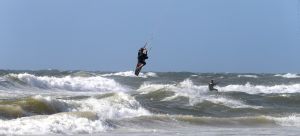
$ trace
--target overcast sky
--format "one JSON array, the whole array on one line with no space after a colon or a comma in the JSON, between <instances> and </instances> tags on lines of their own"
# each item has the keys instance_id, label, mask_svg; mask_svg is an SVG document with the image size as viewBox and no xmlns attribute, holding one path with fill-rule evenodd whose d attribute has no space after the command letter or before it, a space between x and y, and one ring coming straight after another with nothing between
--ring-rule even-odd
<instances>
[{"instance_id":1,"label":"overcast sky","mask_svg":"<svg viewBox=\"0 0 300 136\"><path fill-rule=\"evenodd\" d=\"M41 69L82 70L117 71L124 71L133 70L136 64L137 51L146 41L150 42L151 50L145 71L180 71L203 72L284 72L300 73L300 46L299 7L298 0L176 0L0 0L0 69L28 69L32 70Z\"/></svg>"}]
</instances>

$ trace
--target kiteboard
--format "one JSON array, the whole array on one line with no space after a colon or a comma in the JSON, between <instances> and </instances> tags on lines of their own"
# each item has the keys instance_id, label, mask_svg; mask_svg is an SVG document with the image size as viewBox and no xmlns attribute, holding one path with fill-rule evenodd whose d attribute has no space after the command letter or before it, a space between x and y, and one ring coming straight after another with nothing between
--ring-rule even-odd
<instances>
[{"instance_id":1,"label":"kiteboard","mask_svg":"<svg viewBox=\"0 0 300 136\"><path fill-rule=\"evenodd\" d=\"M138 63L135 70L135 75L138 76L143 66L142 67L143 64L142 63Z\"/></svg>"}]
</instances>

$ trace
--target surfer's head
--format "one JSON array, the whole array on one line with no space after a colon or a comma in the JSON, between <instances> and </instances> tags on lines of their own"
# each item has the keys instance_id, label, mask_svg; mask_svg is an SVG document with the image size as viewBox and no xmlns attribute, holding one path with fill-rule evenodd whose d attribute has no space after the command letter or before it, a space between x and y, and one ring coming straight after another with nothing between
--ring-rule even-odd
<instances>
[{"instance_id":1,"label":"surfer's head","mask_svg":"<svg viewBox=\"0 0 300 136\"><path fill-rule=\"evenodd\" d=\"M139 52L140 51L142 52L147 49L145 48L140 48Z\"/></svg>"}]
</instances>

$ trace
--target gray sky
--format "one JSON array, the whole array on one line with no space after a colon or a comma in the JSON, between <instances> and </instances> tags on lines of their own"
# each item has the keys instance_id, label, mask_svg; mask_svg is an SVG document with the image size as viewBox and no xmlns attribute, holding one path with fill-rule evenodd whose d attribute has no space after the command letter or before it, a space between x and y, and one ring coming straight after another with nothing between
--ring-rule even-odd
<instances>
[{"instance_id":1,"label":"gray sky","mask_svg":"<svg viewBox=\"0 0 300 136\"><path fill-rule=\"evenodd\" d=\"M182 71L207 72L300 72L300 48L299 5L297 0L191 0L187 1L181 0L81 0L0 0L0 69L52 69L75 70L125 71L133 70L136 64L137 50L149 40L151 49L145 70L150 71Z\"/></svg>"}]
</instances>

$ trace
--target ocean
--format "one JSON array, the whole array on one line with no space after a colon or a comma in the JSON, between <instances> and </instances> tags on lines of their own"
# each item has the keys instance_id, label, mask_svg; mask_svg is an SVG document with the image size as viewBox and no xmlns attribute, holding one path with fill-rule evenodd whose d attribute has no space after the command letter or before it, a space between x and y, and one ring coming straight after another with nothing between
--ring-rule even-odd
<instances>
[{"instance_id":1,"label":"ocean","mask_svg":"<svg viewBox=\"0 0 300 136\"><path fill-rule=\"evenodd\" d=\"M290 73L204 73L182 72L142 72L139 77L134 76L134 71L114 72L64 71L54 70L26 71L0 70L0 135L117 135L135 136L146 135L157 135L161 136L170 135L201 135L205 136L226 135L300 135L300 74ZM212 78L216 81L218 92L208 90L208 84Z\"/></svg>"}]
</instances>

